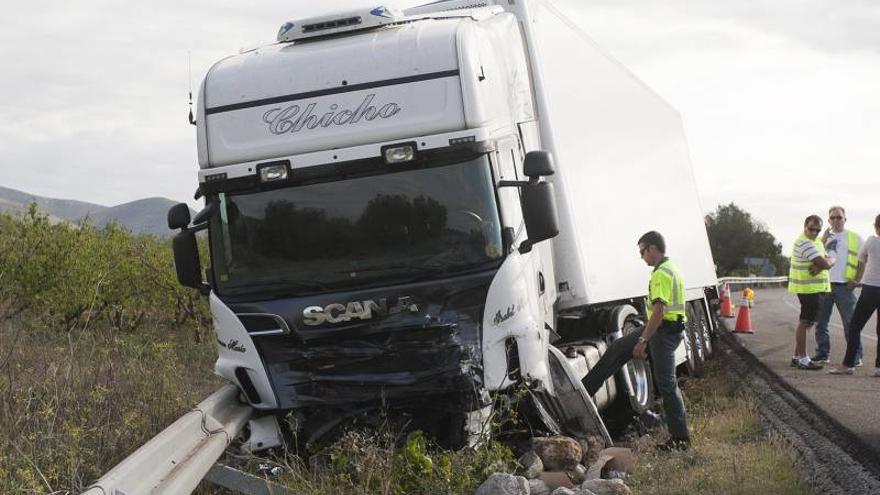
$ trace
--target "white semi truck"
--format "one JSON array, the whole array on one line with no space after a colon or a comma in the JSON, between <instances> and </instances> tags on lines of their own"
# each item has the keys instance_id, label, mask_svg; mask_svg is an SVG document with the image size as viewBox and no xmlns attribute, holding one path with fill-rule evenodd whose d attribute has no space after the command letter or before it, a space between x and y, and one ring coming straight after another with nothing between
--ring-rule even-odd
<instances>
[{"instance_id":1,"label":"white semi truck","mask_svg":"<svg viewBox=\"0 0 880 495\"><path fill-rule=\"evenodd\" d=\"M337 425L384 409L410 416L415 425L455 444L481 436L495 398L519 384L528 388L534 412L546 430L575 435L608 434L597 410L609 421L646 409L654 399L649 366L635 361L591 398L580 382L611 341L640 324L650 270L640 259L636 242L645 231L660 230L686 282L690 321L680 361L695 373L710 349L714 324L710 311L716 278L679 113L590 41L547 0L439 1L403 12L383 7L287 22L273 44L225 58L211 68L201 86L197 108L198 180L207 207L192 220L184 203L169 211L169 227L181 230L174 240L175 260L181 284L201 289L209 298L219 350L216 373L237 384L250 405L266 414L252 423L255 447L277 443L277 414L297 410L299 437L313 442ZM208 229L210 262L203 280L195 232Z\"/></svg>"}]
</instances>

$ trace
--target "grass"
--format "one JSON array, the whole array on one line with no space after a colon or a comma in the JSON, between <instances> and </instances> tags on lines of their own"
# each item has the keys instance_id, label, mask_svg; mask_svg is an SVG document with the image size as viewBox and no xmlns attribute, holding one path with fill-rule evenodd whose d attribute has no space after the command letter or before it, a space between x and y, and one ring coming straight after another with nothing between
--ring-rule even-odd
<instances>
[{"instance_id":1,"label":"grass","mask_svg":"<svg viewBox=\"0 0 880 495\"><path fill-rule=\"evenodd\" d=\"M216 356L212 338L196 342L192 333L186 334L156 323L145 324L136 332L127 333L112 330L105 324L84 325L67 332L49 331L38 319L10 319L0 325L0 395L3 399L0 409L0 493L33 494L79 492L219 386L219 381L211 376L212 364Z\"/></svg>"},{"instance_id":2,"label":"grass","mask_svg":"<svg viewBox=\"0 0 880 495\"><path fill-rule=\"evenodd\" d=\"M417 495L449 494L472 495L488 476L496 472L512 472L517 466L511 450L505 446L494 442L473 450L445 451L432 445L418 431L407 434L395 433L389 428L382 428L379 432L348 431L330 448L306 461L291 455L282 455L267 459L251 457L232 460L247 472L257 472L256 467L261 464L283 467L283 474L271 480L299 495ZM225 491L213 492L208 484L203 482L199 494L230 493Z\"/></svg>"},{"instance_id":3,"label":"grass","mask_svg":"<svg viewBox=\"0 0 880 495\"><path fill-rule=\"evenodd\" d=\"M795 468L796 454L780 440L763 430L756 402L748 396L747 390L741 389L724 370L722 361L717 359L710 363L705 377L698 380L689 380L683 387L692 433L693 447L687 452L660 453L655 450L656 439L649 435L630 439L638 457L636 469L626 481L635 493L664 495L681 494L739 494L768 493L784 495L804 495L814 493L802 481Z\"/></svg>"}]
</instances>

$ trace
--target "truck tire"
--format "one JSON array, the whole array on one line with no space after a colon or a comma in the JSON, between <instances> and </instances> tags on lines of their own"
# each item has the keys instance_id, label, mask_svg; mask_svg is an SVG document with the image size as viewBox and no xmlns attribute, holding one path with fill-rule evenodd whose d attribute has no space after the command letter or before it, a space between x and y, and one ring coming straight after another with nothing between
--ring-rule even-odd
<instances>
[{"instance_id":1,"label":"truck tire","mask_svg":"<svg viewBox=\"0 0 880 495\"><path fill-rule=\"evenodd\" d=\"M685 363L688 374L693 377L701 377L704 373L705 358L704 351L705 347L701 333L698 327L696 314L693 302L688 302L686 306L687 320L685 327L685 333L684 340L687 358Z\"/></svg>"},{"instance_id":2,"label":"truck tire","mask_svg":"<svg viewBox=\"0 0 880 495\"><path fill-rule=\"evenodd\" d=\"M633 414L637 416L649 410L654 405L654 385L650 360L635 360L635 359L626 364L622 371L626 373L632 386L632 391L628 390L624 382L619 389L625 391L627 396L627 402ZM625 335L639 329L640 327L637 321L633 318L628 318L625 323L622 330Z\"/></svg>"},{"instance_id":3,"label":"truck tire","mask_svg":"<svg viewBox=\"0 0 880 495\"><path fill-rule=\"evenodd\" d=\"M606 425L612 435L618 435L630 424L633 418L639 416L652 408L655 402L655 390L651 364L650 360L641 361L630 360L616 375L618 395L606 413ZM615 309L612 318L612 322L623 335L639 330L643 325L638 319L638 312L631 306L626 305Z\"/></svg>"},{"instance_id":4,"label":"truck tire","mask_svg":"<svg viewBox=\"0 0 880 495\"><path fill-rule=\"evenodd\" d=\"M704 346L704 356L706 360L711 359L714 355L716 344L707 313L706 313L703 301L695 301L694 303L697 322Z\"/></svg>"}]
</instances>

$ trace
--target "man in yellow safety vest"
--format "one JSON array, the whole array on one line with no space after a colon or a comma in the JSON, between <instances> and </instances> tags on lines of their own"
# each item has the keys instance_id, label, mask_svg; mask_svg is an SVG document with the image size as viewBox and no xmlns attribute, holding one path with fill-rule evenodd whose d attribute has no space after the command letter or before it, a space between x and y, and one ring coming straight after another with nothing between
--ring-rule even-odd
<instances>
[{"instance_id":1,"label":"man in yellow safety vest","mask_svg":"<svg viewBox=\"0 0 880 495\"><path fill-rule=\"evenodd\" d=\"M829 226L823 234L822 241L828 255L836 260L835 265L828 271L831 287L830 295L824 298L819 310L815 333L816 345L815 355L811 358L813 362L821 364L829 362L830 350L830 339L829 324L833 308L836 304L843 323L844 333L848 342L849 338L850 321L856 304L855 286L854 282L858 265L857 255L862 244L862 240L855 232L845 229L846 217L845 209L841 206L832 206L829 210ZM855 366L861 366L863 353L860 341L857 343Z\"/></svg>"},{"instance_id":2,"label":"man in yellow safety vest","mask_svg":"<svg viewBox=\"0 0 880 495\"><path fill-rule=\"evenodd\" d=\"M789 291L797 295L801 305L799 321L796 332L796 343L794 355L791 360L791 366L808 370L822 369L822 365L813 362L806 352L806 331L815 324L822 300L831 289L827 270L833 266L835 260L827 256L824 246L818 237L822 227L822 219L816 215L811 215L805 219L803 232L794 242L790 263L789 282Z\"/></svg>"},{"instance_id":3,"label":"man in yellow safety vest","mask_svg":"<svg viewBox=\"0 0 880 495\"><path fill-rule=\"evenodd\" d=\"M605 381L632 359L646 360L648 356L647 351L650 347L653 375L662 399L666 421L671 439L658 447L662 450L687 450L690 446L690 435L685 407L677 382L675 368L675 350L683 341L686 318L686 296L684 282L678 269L665 254L665 240L659 232L651 231L642 236L637 242L641 259L653 269L649 282L646 309L648 320L646 326L633 331L614 341L584 379L584 386L591 396L595 395Z\"/></svg>"}]
</instances>

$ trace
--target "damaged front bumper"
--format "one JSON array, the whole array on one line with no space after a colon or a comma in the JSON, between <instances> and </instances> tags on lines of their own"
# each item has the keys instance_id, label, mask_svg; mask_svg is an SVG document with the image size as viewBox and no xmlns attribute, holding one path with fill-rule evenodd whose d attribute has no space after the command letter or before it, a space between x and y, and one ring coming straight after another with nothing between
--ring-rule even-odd
<instances>
[{"instance_id":1,"label":"damaged front bumper","mask_svg":"<svg viewBox=\"0 0 880 495\"><path fill-rule=\"evenodd\" d=\"M282 409L295 409L319 406L338 406L352 404L425 401L432 396L454 393L474 401L479 399L482 377L478 348L462 336L462 328L456 324L387 327L380 331L363 332L355 337L338 339L333 336L315 341L297 342L279 337L261 340L259 347Z\"/></svg>"}]
</instances>

